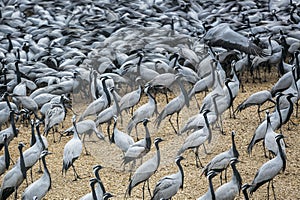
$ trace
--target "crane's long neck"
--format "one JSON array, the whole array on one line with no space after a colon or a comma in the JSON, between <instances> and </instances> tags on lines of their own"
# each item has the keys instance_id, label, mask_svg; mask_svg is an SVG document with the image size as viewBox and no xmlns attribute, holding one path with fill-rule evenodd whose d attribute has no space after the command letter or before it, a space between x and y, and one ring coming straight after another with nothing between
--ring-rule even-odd
<instances>
[{"instance_id":1,"label":"crane's long neck","mask_svg":"<svg viewBox=\"0 0 300 200\"><path fill-rule=\"evenodd\" d=\"M232 135L232 148L234 157L238 158L239 156L238 150L237 150L234 137L235 137L233 133Z\"/></svg>"},{"instance_id":2,"label":"crane's long neck","mask_svg":"<svg viewBox=\"0 0 300 200\"><path fill-rule=\"evenodd\" d=\"M36 142L36 138L34 128L34 123L31 123L31 139L30 146L33 146Z\"/></svg>"},{"instance_id":3,"label":"crane's long neck","mask_svg":"<svg viewBox=\"0 0 300 200\"><path fill-rule=\"evenodd\" d=\"M180 162L180 159L177 163L178 168L181 175L181 182L182 182L180 186L181 189L183 189L184 181L184 172L182 166Z\"/></svg>"},{"instance_id":4,"label":"crane's long neck","mask_svg":"<svg viewBox=\"0 0 300 200\"><path fill-rule=\"evenodd\" d=\"M154 105L155 109L155 113L158 113L157 108L157 104L156 100L150 92L147 92L147 94L149 98L149 103Z\"/></svg>"},{"instance_id":5,"label":"crane's long neck","mask_svg":"<svg viewBox=\"0 0 300 200\"><path fill-rule=\"evenodd\" d=\"M242 184L242 179L240 175L240 174L236 168L236 166L234 162L233 164L231 164L232 169L233 171L233 175L232 179L237 183L239 190L240 191Z\"/></svg>"},{"instance_id":6,"label":"crane's long neck","mask_svg":"<svg viewBox=\"0 0 300 200\"><path fill-rule=\"evenodd\" d=\"M43 156L42 159L42 161L44 169L44 175L48 177L50 181L50 185L48 189L48 191L51 187L51 181L52 183L50 173L47 167L46 161L45 157L46 159L46 156Z\"/></svg>"},{"instance_id":7,"label":"crane's long neck","mask_svg":"<svg viewBox=\"0 0 300 200\"><path fill-rule=\"evenodd\" d=\"M4 142L4 149L5 163L5 168L8 169L10 164L10 156L8 148L7 137L5 137Z\"/></svg>"},{"instance_id":8,"label":"crane's long neck","mask_svg":"<svg viewBox=\"0 0 300 200\"><path fill-rule=\"evenodd\" d=\"M46 148L45 144L42 138L39 127L39 123L36 127L37 135L38 135L38 139L41 144L42 148L42 150L45 150Z\"/></svg>"},{"instance_id":9,"label":"crane's long neck","mask_svg":"<svg viewBox=\"0 0 300 200\"><path fill-rule=\"evenodd\" d=\"M108 92L107 86L105 80L105 78L102 82L103 90L105 94L107 99L108 105L109 107L111 104L111 97L109 91Z\"/></svg>"},{"instance_id":10,"label":"crane's long neck","mask_svg":"<svg viewBox=\"0 0 300 200\"><path fill-rule=\"evenodd\" d=\"M139 56L139 59L137 65L137 72L138 76L141 76L141 65L143 57L141 53Z\"/></svg>"},{"instance_id":11,"label":"crane's long neck","mask_svg":"<svg viewBox=\"0 0 300 200\"><path fill-rule=\"evenodd\" d=\"M287 122L290 118L291 114L292 116L293 111L293 107L294 107L293 103L291 99L293 96L288 96L287 99L289 103L289 105L290 105L288 109L289 109L287 115L286 120L282 122L285 123L283 124L287 123Z\"/></svg>"},{"instance_id":12,"label":"crane's long neck","mask_svg":"<svg viewBox=\"0 0 300 200\"><path fill-rule=\"evenodd\" d=\"M211 199L214 200L216 200L215 193L213 187L212 181L212 177L209 177L209 191L211 195Z\"/></svg>"},{"instance_id":13,"label":"crane's long neck","mask_svg":"<svg viewBox=\"0 0 300 200\"><path fill-rule=\"evenodd\" d=\"M116 130L117 132L117 126L116 128L117 122L117 120L114 121L112 136L111 137L111 142L114 143L115 143L115 138L114 140L115 134Z\"/></svg>"},{"instance_id":14,"label":"crane's long neck","mask_svg":"<svg viewBox=\"0 0 300 200\"><path fill-rule=\"evenodd\" d=\"M208 133L208 143L210 143L212 138L212 133L210 128L208 119L207 114L207 113L204 114L205 126L203 126L207 129Z\"/></svg>"},{"instance_id":15,"label":"crane's long neck","mask_svg":"<svg viewBox=\"0 0 300 200\"><path fill-rule=\"evenodd\" d=\"M10 121L13 132L14 133L14 137L17 137L18 136L18 132L15 125L14 117L14 113L15 112L11 111L10 116Z\"/></svg>"},{"instance_id":16,"label":"crane's long neck","mask_svg":"<svg viewBox=\"0 0 300 200\"><path fill-rule=\"evenodd\" d=\"M19 148L20 158L20 169L22 173L24 180L26 177L26 170L24 158L22 150L22 147Z\"/></svg>"},{"instance_id":17,"label":"crane's long neck","mask_svg":"<svg viewBox=\"0 0 300 200\"><path fill-rule=\"evenodd\" d=\"M189 100L187 92L184 87L181 81L180 80L176 80L180 88L181 92L182 96L183 95L185 102L186 106L189 107Z\"/></svg>"},{"instance_id":18,"label":"crane's long neck","mask_svg":"<svg viewBox=\"0 0 300 200\"><path fill-rule=\"evenodd\" d=\"M19 66L18 63L20 62L16 61L15 64L16 71L17 81L18 84L21 83L21 74L19 70Z\"/></svg>"},{"instance_id":19,"label":"crane's long neck","mask_svg":"<svg viewBox=\"0 0 300 200\"><path fill-rule=\"evenodd\" d=\"M115 91L113 90L112 89L111 93L113 97L114 101L114 105L116 109L117 113L117 115L121 114L121 112L118 100L115 94Z\"/></svg>"},{"instance_id":20,"label":"crane's long neck","mask_svg":"<svg viewBox=\"0 0 300 200\"><path fill-rule=\"evenodd\" d=\"M160 164L160 151L158 143L155 144L157 152L156 154L157 164L157 169Z\"/></svg>"},{"instance_id":21,"label":"crane's long neck","mask_svg":"<svg viewBox=\"0 0 300 200\"><path fill-rule=\"evenodd\" d=\"M95 187L95 183L97 182L93 182L91 185L92 194L93 200L97 200L98 199L96 194Z\"/></svg>"},{"instance_id":22,"label":"crane's long neck","mask_svg":"<svg viewBox=\"0 0 300 200\"><path fill-rule=\"evenodd\" d=\"M284 152L281 146L280 141L281 140L276 140L278 146L279 154L278 152L277 156L280 156L281 159L283 164L282 171L284 172L286 168L286 157Z\"/></svg>"},{"instance_id":23,"label":"crane's long neck","mask_svg":"<svg viewBox=\"0 0 300 200\"><path fill-rule=\"evenodd\" d=\"M243 189L242 191L244 196L244 200L249 200L249 198L248 194L247 189Z\"/></svg>"},{"instance_id":24,"label":"crane's long neck","mask_svg":"<svg viewBox=\"0 0 300 200\"><path fill-rule=\"evenodd\" d=\"M229 101L229 107L232 106L234 98L233 97L232 91L230 87L229 86L229 82L227 81L226 80L225 85L227 88L230 100Z\"/></svg>"},{"instance_id":25,"label":"crane's long neck","mask_svg":"<svg viewBox=\"0 0 300 200\"><path fill-rule=\"evenodd\" d=\"M284 95L281 93L277 96L276 101L276 109L278 113L279 117L280 126L282 126L283 121L282 120L282 114L280 108L280 98Z\"/></svg>"},{"instance_id":26,"label":"crane's long neck","mask_svg":"<svg viewBox=\"0 0 300 200\"><path fill-rule=\"evenodd\" d=\"M146 124L145 126L145 130L146 134L145 138L146 142L146 148L149 149L151 148L151 138L149 130Z\"/></svg>"},{"instance_id":27,"label":"crane's long neck","mask_svg":"<svg viewBox=\"0 0 300 200\"><path fill-rule=\"evenodd\" d=\"M99 172L100 169L97 169L95 172L95 177L96 177L98 181L96 182L98 183L96 187L99 188L98 191L98 193L102 193L100 192L104 193L102 194L106 193L105 187L104 186L102 182L100 177Z\"/></svg>"}]
</instances>

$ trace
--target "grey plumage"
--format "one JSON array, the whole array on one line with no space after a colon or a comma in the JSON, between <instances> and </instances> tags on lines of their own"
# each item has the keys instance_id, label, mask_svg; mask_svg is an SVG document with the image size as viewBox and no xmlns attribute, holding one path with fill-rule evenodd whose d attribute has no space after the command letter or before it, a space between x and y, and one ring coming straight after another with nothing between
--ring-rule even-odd
<instances>
[{"instance_id":1,"label":"grey plumage","mask_svg":"<svg viewBox=\"0 0 300 200\"><path fill-rule=\"evenodd\" d=\"M202 174L203 174L207 175L210 170L213 170L217 172L221 172L227 168L232 158L238 158L239 156L239 154L236 147L234 137L235 137L235 133L233 130L231 135L232 141L232 147L228 150L217 155L203 168ZM222 181L222 176L221 179Z\"/></svg>"},{"instance_id":2,"label":"grey plumage","mask_svg":"<svg viewBox=\"0 0 300 200\"><path fill-rule=\"evenodd\" d=\"M67 142L64 148L63 159L62 175L64 172L66 176L66 174L67 170L72 166L74 173L75 179L76 181L79 177L80 178L75 169L74 165L75 159L76 161L81 154L82 150L82 143L78 135L78 132L76 126L76 118L77 117L73 116L73 125L75 128L74 135L73 133L73 138Z\"/></svg>"},{"instance_id":3,"label":"grey plumage","mask_svg":"<svg viewBox=\"0 0 300 200\"><path fill-rule=\"evenodd\" d=\"M207 173L207 178L209 183L209 187L207 192L203 195L196 200L206 200L210 199L212 200L216 200L216 198L212 182L212 178L216 176L218 174L214 171L212 170Z\"/></svg>"},{"instance_id":4,"label":"grey plumage","mask_svg":"<svg viewBox=\"0 0 300 200\"><path fill-rule=\"evenodd\" d=\"M207 139L209 144L210 143L212 136L211 129L210 131L209 123L207 118L207 114L211 111L207 110L205 110L203 114L205 120L205 124L203 128L197 130L189 135L185 140L182 146L179 150L177 154L177 155L181 155L185 150L190 149L195 149L195 152L196 166L199 167L198 160L200 164L201 167L202 165L198 153L199 146L204 145L204 143Z\"/></svg>"},{"instance_id":5,"label":"grey plumage","mask_svg":"<svg viewBox=\"0 0 300 200\"><path fill-rule=\"evenodd\" d=\"M275 102L272 98L271 92L267 90L264 90L254 93L251 95L244 101L240 104L238 106L235 111L236 112L240 112L245 109L251 106L252 106L258 105L257 112L260 119L260 108L265 102L269 101L275 104Z\"/></svg>"},{"instance_id":6,"label":"grey plumage","mask_svg":"<svg viewBox=\"0 0 300 200\"><path fill-rule=\"evenodd\" d=\"M122 164L126 165L126 164L139 158L141 158L149 152L151 147L151 140L150 133L148 129L147 124L149 121L147 118L143 120L143 124L145 128L145 138L142 139L129 146L129 147L125 153Z\"/></svg>"},{"instance_id":7,"label":"grey plumage","mask_svg":"<svg viewBox=\"0 0 300 200\"><path fill-rule=\"evenodd\" d=\"M41 157L43 163L44 171L43 175L37 180L28 186L24 191L22 195L22 200L30 200L34 198L32 197L36 197L38 199L42 199L47 193L51 188L51 178L46 162L45 157L51 153L46 150L42 152L40 157Z\"/></svg>"},{"instance_id":8,"label":"grey plumage","mask_svg":"<svg viewBox=\"0 0 300 200\"><path fill-rule=\"evenodd\" d=\"M7 172L3 178L1 187L0 192L0 199L7 199L14 191L15 193L15 200L17 197L17 192L18 188L26 178L26 172L24 160L23 156L22 149L25 145L23 143L19 143L18 147L20 155L20 162L13 167L12 169Z\"/></svg>"},{"instance_id":9,"label":"grey plumage","mask_svg":"<svg viewBox=\"0 0 300 200\"><path fill-rule=\"evenodd\" d=\"M180 163L183 158L182 156L177 156L175 160L179 170L177 173L170 175L164 177L158 181L153 192L153 196L151 199L151 200L170 199L177 193L180 188L183 189L184 177L184 172L182 167Z\"/></svg>"},{"instance_id":10,"label":"grey plumage","mask_svg":"<svg viewBox=\"0 0 300 200\"><path fill-rule=\"evenodd\" d=\"M128 188L126 192L127 193L131 196L131 192L133 188L137 186L139 184L144 182L144 186L146 181L148 182L149 180L150 177L155 173L158 168L160 164L160 154L159 143L163 141L161 138L156 138L154 141L154 142L156 149L156 153L153 157L146 161L140 166L137 168L132 177L129 184ZM144 187L143 188L143 194L144 194ZM148 183L148 187L149 187L149 183ZM144 199L144 195L143 195L143 199Z\"/></svg>"},{"instance_id":11,"label":"grey plumage","mask_svg":"<svg viewBox=\"0 0 300 200\"><path fill-rule=\"evenodd\" d=\"M249 189L250 194L253 194L259 187L268 182L268 189L267 191L269 196L269 187L270 183L276 175L278 175L281 170L284 172L286 167L286 158L285 153L282 149L280 144L280 140L285 137L282 135L278 135L276 136L276 140L278 147L279 151L275 158L272 159L262 165L258 170L253 180ZM273 181L272 183L272 187L274 196L274 199L276 199L273 185Z\"/></svg>"},{"instance_id":12,"label":"grey plumage","mask_svg":"<svg viewBox=\"0 0 300 200\"><path fill-rule=\"evenodd\" d=\"M236 163L238 163L238 161L236 158L232 158L230 162L230 163L233 173L231 181L224 184L215 190L215 193L216 199L221 200L234 200L235 198L240 192L242 184L242 179L236 167Z\"/></svg>"}]
</instances>

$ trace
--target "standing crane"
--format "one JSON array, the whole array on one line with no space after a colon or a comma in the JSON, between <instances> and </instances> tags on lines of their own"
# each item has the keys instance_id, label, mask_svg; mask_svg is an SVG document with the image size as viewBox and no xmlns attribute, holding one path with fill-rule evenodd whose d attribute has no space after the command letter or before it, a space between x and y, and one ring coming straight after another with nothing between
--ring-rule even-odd
<instances>
[{"instance_id":1,"label":"standing crane","mask_svg":"<svg viewBox=\"0 0 300 200\"><path fill-rule=\"evenodd\" d=\"M203 175L204 173L207 177L207 173L211 170L213 170L216 172L221 172L224 170L225 170L225 178L226 182L227 180L226 170L232 158L238 158L239 156L239 154L237 150L234 138L235 137L235 133L233 130L231 135L232 143L232 147L227 151L221 153L215 156L204 168L202 172ZM222 185L222 172L220 178L220 179Z\"/></svg>"},{"instance_id":2,"label":"standing crane","mask_svg":"<svg viewBox=\"0 0 300 200\"><path fill-rule=\"evenodd\" d=\"M216 176L218 174L214 171L212 170L207 173L207 178L209 183L209 187L207 192L196 200L206 200L210 199L212 200L216 200L216 198L213 186L212 179L212 178Z\"/></svg>"},{"instance_id":3,"label":"standing crane","mask_svg":"<svg viewBox=\"0 0 300 200\"><path fill-rule=\"evenodd\" d=\"M240 162L236 159L238 158L232 158L230 161L230 163L233 173L231 181L224 184L219 187L215 192L216 199L221 200L234 200L235 198L240 192L242 184L242 179L236 167L236 163Z\"/></svg>"},{"instance_id":4,"label":"standing crane","mask_svg":"<svg viewBox=\"0 0 300 200\"><path fill-rule=\"evenodd\" d=\"M170 175L164 177L158 181L153 192L153 196L151 199L151 200L170 199L178 192L179 188L183 189L184 177L184 172L180 162L184 159L182 156L177 156L175 160L179 170L177 173Z\"/></svg>"},{"instance_id":5,"label":"standing crane","mask_svg":"<svg viewBox=\"0 0 300 200\"><path fill-rule=\"evenodd\" d=\"M269 199L269 190L270 184L272 181L272 187L274 198L275 200L276 198L273 183L273 178L280 173L281 169L284 173L286 166L286 155L281 146L280 141L280 140L284 138L285 137L281 134L280 134L276 136L276 142L278 146L278 151L277 156L262 165L258 170L249 188L249 191L251 195L256 191L259 187L268 182L267 193Z\"/></svg>"},{"instance_id":6,"label":"standing crane","mask_svg":"<svg viewBox=\"0 0 300 200\"><path fill-rule=\"evenodd\" d=\"M18 144L18 148L20 155L20 162L17 164L10 170L6 173L3 179L0 191L0 199L6 199L14 192L15 192L14 196L16 200L17 198L17 191L19 187L26 178L26 171L24 159L22 150L25 145L21 142Z\"/></svg>"},{"instance_id":7,"label":"standing crane","mask_svg":"<svg viewBox=\"0 0 300 200\"><path fill-rule=\"evenodd\" d=\"M159 143L163 141L161 138L157 138L154 140L154 144L156 148L156 154L151 158L145 162L140 166L137 169L133 175L131 179L127 190L125 196L126 196L127 192L129 196L131 196L131 192L133 188L137 186L139 184L144 182L143 187L143 200L144 198L144 193L145 185L146 181L148 185L148 190L151 197L151 193L149 185L149 178L155 173L159 166L160 162L160 154Z\"/></svg>"},{"instance_id":8,"label":"standing crane","mask_svg":"<svg viewBox=\"0 0 300 200\"><path fill-rule=\"evenodd\" d=\"M31 200L35 195L38 199L42 199L47 193L51 188L51 178L49 170L48 170L45 157L51 153L46 150L44 150L41 154L41 159L43 164L44 170L44 172L42 176L37 180L28 186L24 191L22 195L22 200Z\"/></svg>"},{"instance_id":9,"label":"standing crane","mask_svg":"<svg viewBox=\"0 0 300 200\"><path fill-rule=\"evenodd\" d=\"M74 164L75 160L77 160L81 154L82 150L82 143L78 135L78 133L76 123L76 116L74 115L72 119L74 128L75 132L74 130L73 138L67 142L64 148L63 159L62 175L64 172L66 176L66 174L67 170L72 166L74 172L75 180L74 178L75 182L79 177L80 180L80 178L75 169Z\"/></svg>"},{"instance_id":10,"label":"standing crane","mask_svg":"<svg viewBox=\"0 0 300 200\"><path fill-rule=\"evenodd\" d=\"M188 95L183 85L180 80L180 79L182 75L176 75L176 79L175 80L178 84L180 88L181 92L180 95L179 95L173 99L166 105L158 116L156 120L157 129L160 125L161 121L165 118L170 115L169 121L172 127L176 134L180 133L179 132L179 126L178 119L180 111L183 109L183 108L185 104L188 108L189 106L189 102ZM176 129L171 120L172 116L175 112L176 114L176 121L177 127Z\"/></svg>"},{"instance_id":11,"label":"standing crane","mask_svg":"<svg viewBox=\"0 0 300 200\"><path fill-rule=\"evenodd\" d=\"M203 114L205 121L204 127L192 133L187 137L182 146L179 150L177 154L177 155L181 155L185 150L190 149L196 149L194 150L195 152L196 166L199 167L198 161L199 161L201 168L202 166L202 164L200 160L198 151L200 146L203 145L206 153L206 149L204 143L207 139L209 144L211 141L212 135L208 120L207 115L210 111L209 110L205 110Z\"/></svg>"}]
</instances>

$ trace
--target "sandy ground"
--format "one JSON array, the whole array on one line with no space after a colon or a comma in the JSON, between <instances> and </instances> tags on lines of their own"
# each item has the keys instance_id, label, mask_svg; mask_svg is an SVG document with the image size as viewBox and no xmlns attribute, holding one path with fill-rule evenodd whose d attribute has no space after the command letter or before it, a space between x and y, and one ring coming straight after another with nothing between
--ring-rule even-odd
<instances>
[{"instance_id":1,"label":"sandy ground","mask_svg":"<svg viewBox=\"0 0 300 200\"><path fill-rule=\"evenodd\" d=\"M87 138L86 145L92 155L86 155L83 153L75 163L77 171L82 178L77 181L73 181L73 173L71 168L64 178L61 173L62 165L63 149L66 142L70 140L72 136L62 137L60 142L53 143L52 133L48 135L49 151L54 154L47 156L47 162L52 178L52 187L44 199L78 199L90 191L89 183L89 179L93 177L92 166L99 164L106 167L100 171L101 178L107 191L115 195L114 199L124 199L124 195L129 183L129 171L124 171L121 166L122 152L113 144L109 144L107 136L105 141L101 141L94 136ZM256 128L259 124L256 112L256 106L245 110L237 115L236 119L229 118L229 113L227 110L223 116L223 124L226 135L221 135L217 129L213 130L213 139L211 144L206 145L210 154L205 156L202 146L200 151L201 161L204 165L210 161L214 156L229 149L231 145L231 132L233 129L236 133L236 142L240 157L241 162L236 165L243 179L243 183L251 183L259 167L269 159L264 157L261 143L255 146L251 156L248 155L246 149ZM289 131L285 124L282 130L284 135L287 136L286 141L288 148L286 149L287 159L287 166L286 171L275 177L274 183L277 199L300 199L298 192L300 187L298 146L300 142L299 130L299 126L291 126ZM175 134L166 118L159 129L153 128L155 117L153 117L149 125L152 141L158 136L166 140L160 144L162 157L160 166L156 173L150 178L150 186L152 190L159 179L166 175L177 172L177 168L174 162L175 155L178 150L187 136L187 133L180 136ZM208 188L208 180L203 176L201 176L201 168L196 168L193 151L187 151L182 155L186 158L182 162L185 175L183 191L181 189L173 199L196 199L205 193ZM245 83L245 93L240 92L234 103L235 107L247 97L254 92L264 89L270 89L272 85L277 79L276 72L274 77L268 77L268 82L260 83ZM18 122L17 126L20 130L19 137L14 139L9 146L14 162L18 156L17 149L17 143L21 141L27 143L26 148L29 148L30 136L30 128ZM190 104L189 108L184 108L180 114L180 127L188 120L187 119L198 112L194 98ZM265 184L254 193L251 199L267 199L267 184ZM142 199L142 184L135 187L132 191L132 195L129 199ZM70 111L64 124L64 128L59 127L58 131L62 132L71 125L71 115ZM124 122L123 125L119 123L117 127L123 131L130 116L125 113L123 115ZM157 99L160 111L165 104L165 98L160 95ZM34 180L38 179L42 174L37 173L38 165L34 165L33 174ZM220 183L218 176L213 179L214 187L219 187ZM18 191L19 199L21 194L26 186L25 180ZM73 108L77 112L83 109L84 105L76 104ZM156 151L152 144L152 151L143 159L145 160L152 156ZM142 125L139 125L140 138L144 136L144 130ZM200 102L203 98L204 94L198 94L197 98ZM297 125L299 121L293 114L292 119ZM229 167L228 174L228 180L231 178L232 171ZM102 125L102 129L106 136L106 125ZM147 191L145 191L146 199L150 199ZM144 103L147 99L143 98L140 104ZM237 199L243 199L242 193ZM60 136L56 132L56 137ZM265 107L270 106L267 103Z\"/></svg>"}]
</instances>

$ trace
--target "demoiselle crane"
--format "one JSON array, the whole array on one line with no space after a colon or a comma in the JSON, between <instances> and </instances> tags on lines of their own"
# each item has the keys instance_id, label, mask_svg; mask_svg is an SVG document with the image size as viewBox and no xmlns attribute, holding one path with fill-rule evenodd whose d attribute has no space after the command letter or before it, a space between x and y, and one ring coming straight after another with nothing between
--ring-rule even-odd
<instances>
[{"instance_id":1,"label":"demoiselle crane","mask_svg":"<svg viewBox=\"0 0 300 200\"><path fill-rule=\"evenodd\" d=\"M47 159L45 159L47 155L52 154L46 150L45 150L43 151L42 151L40 156L43 164L44 170L43 175L37 180L28 186L24 191L22 195L22 200L31 200L35 195L38 199L42 199L47 193L51 188L51 178L50 173L47 167L46 160Z\"/></svg>"},{"instance_id":2,"label":"demoiselle crane","mask_svg":"<svg viewBox=\"0 0 300 200\"><path fill-rule=\"evenodd\" d=\"M82 143L78 135L78 133L76 123L76 116L74 115L72 120L74 128L75 132L74 130L73 138L67 142L64 148L63 158L63 162L62 173L66 175L67 170L72 166L74 173L75 181L79 178L80 180L80 178L76 171L74 166L74 162L78 159L81 154L82 150Z\"/></svg>"},{"instance_id":3,"label":"demoiselle crane","mask_svg":"<svg viewBox=\"0 0 300 200\"><path fill-rule=\"evenodd\" d=\"M131 179L127 190L125 196L126 196L127 192L129 196L131 196L131 192L133 188L137 186L138 184L143 183L143 200L144 198L144 189L146 181L148 185L148 190L151 197L151 193L149 185L149 179L157 170L160 164L160 154L159 143L163 141L161 138L155 138L154 143L154 144L156 148L156 153L153 157L146 161L141 165L137 168L133 175Z\"/></svg>"},{"instance_id":4,"label":"demoiselle crane","mask_svg":"<svg viewBox=\"0 0 300 200\"><path fill-rule=\"evenodd\" d=\"M177 156L175 160L179 170L177 173L170 175L164 177L158 181L154 189L152 198L151 199L151 200L170 199L177 193L179 189L183 189L184 179L184 172L182 166L180 162L184 159L182 156Z\"/></svg>"}]
</instances>

